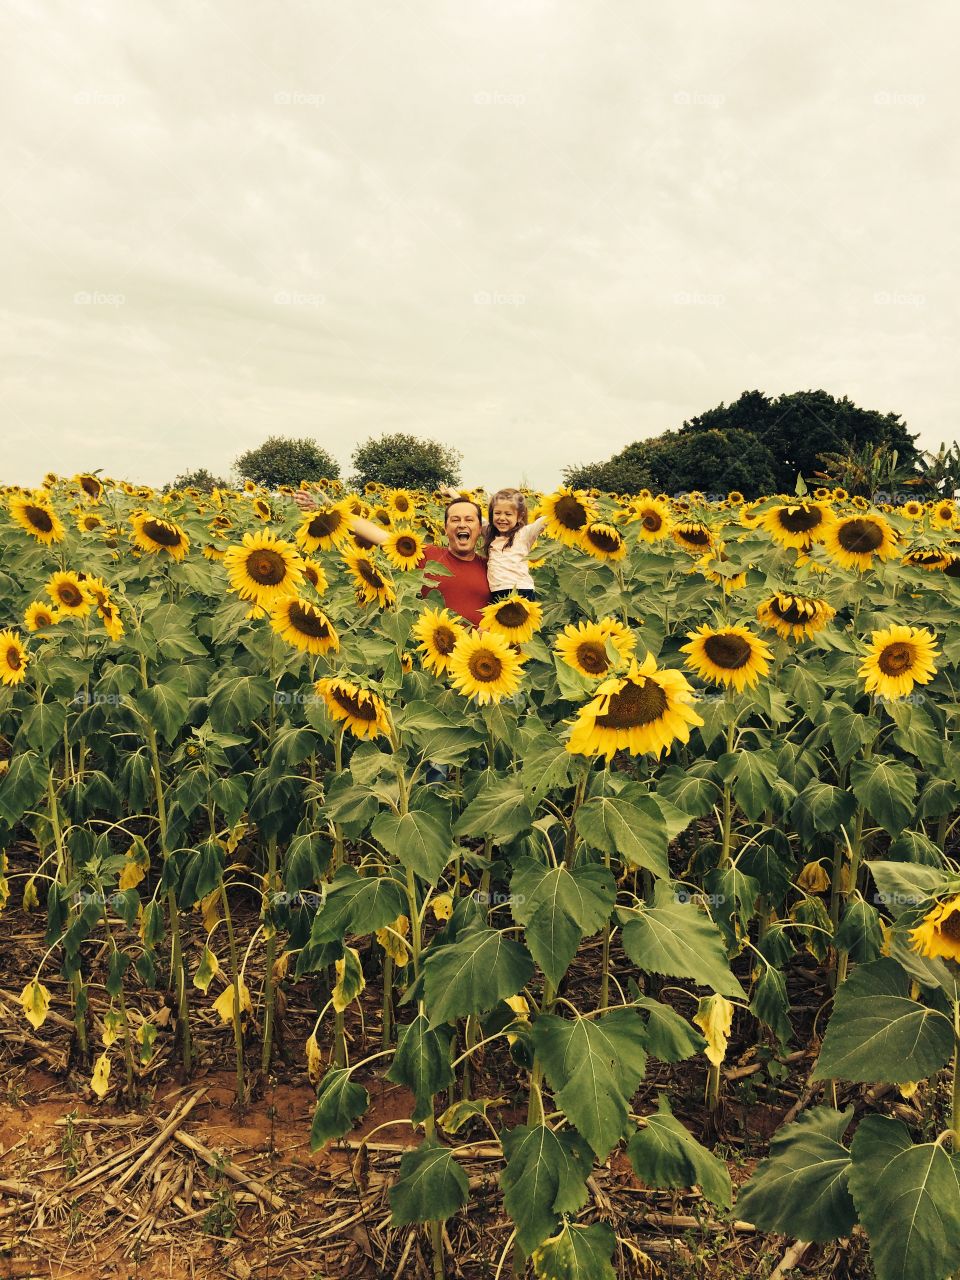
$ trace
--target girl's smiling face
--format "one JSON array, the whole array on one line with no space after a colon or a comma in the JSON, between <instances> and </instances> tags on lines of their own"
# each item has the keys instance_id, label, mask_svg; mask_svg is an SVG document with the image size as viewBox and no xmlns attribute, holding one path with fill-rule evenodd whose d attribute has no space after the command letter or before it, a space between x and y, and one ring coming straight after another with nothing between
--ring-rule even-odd
<instances>
[{"instance_id":1,"label":"girl's smiling face","mask_svg":"<svg viewBox=\"0 0 960 1280\"><path fill-rule=\"evenodd\" d=\"M499 534L505 534L514 529L517 523L518 511L515 504L504 501L499 501L494 504L492 517L492 521Z\"/></svg>"}]
</instances>

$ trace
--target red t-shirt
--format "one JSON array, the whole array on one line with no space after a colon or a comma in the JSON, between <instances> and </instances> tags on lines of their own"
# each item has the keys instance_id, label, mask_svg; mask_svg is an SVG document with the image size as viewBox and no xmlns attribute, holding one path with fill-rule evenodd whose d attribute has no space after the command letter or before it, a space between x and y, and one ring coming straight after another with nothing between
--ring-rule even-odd
<instances>
[{"instance_id":1,"label":"red t-shirt","mask_svg":"<svg viewBox=\"0 0 960 1280\"><path fill-rule=\"evenodd\" d=\"M482 611L490 602L490 591L488 583L485 560L479 555L468 561L457 558L446 548L428 544L419 565L422 569L427 561L436 561L449 570L449 575L426 575L427 579L420 595L425 596L432 590L439 590L447 608L475 626L479 625Z\"/></svg>"}]
</instances>

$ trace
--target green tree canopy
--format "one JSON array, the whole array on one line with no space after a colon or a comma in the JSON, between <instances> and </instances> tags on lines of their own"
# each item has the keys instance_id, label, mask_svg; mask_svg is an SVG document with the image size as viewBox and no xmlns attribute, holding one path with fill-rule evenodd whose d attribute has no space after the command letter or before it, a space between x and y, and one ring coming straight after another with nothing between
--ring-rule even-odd
<instances>
[{"instance_id":1,"label":"green tree canopy","mask_svg":"<svg viewBox=\"0 0 960 1280\"><path fill-rule=\"evenodd\" d=\"M375 481L396 488L432 490L442 485L456 485L460 483L460 464L462 455L454 448L429 439L422 439L406 433L392 433L368 440L357 446L351 458L355 473L351 482L360 489L368 482Z\"/></svg>"},{"instance_id":2,"label":"green tree canopy","mask_svg":"<svg viewBox=\"0 0 960 1280\"><path fill-rule=\"evenodd\" d=\"M215 488L227 489L231 487L229 480L213 474L206 468L199 468L179 474L172 482L165 485L163 491L167 492L172 489L182 490L192 488L205 493L210 493Z\"/></svg>"},{"instance_id":3,"label":"green tree canopy","mask_svg":"<svg viewBox=\"0 0 960 1280\"><path fill-rule=\"evenodd\" d=\"M235 467L240 475L267 488L275 488L281 485L298 485L303 480L337 479L340 474L339 464L327 451L310 438L287 438L272 435L258 448L243 453L236 461Z\"/></svg>"}]
</instances>

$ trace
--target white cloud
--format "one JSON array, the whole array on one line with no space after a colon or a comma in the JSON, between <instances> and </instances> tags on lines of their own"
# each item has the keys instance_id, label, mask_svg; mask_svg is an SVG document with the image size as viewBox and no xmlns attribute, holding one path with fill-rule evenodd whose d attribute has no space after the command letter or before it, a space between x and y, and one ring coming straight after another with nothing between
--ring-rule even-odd
<instances>
[{"instance_id":1,"label":"white cloud","mask_svg":"<svg viewBox=\"0 0 960 1280\"><path fill-rule=\"evenodd\" d=\"M13 58L0 95L13 144L0 176L0 257L5 285L0 314L0 409L8 426L7 481L35 482L44 471L94 467L156 483L193 464L224 472L238 452L273 432L315 435L346 464L355 442L389 429L447 438L462 449L470 481L553 485L564 465L597 458L756 386L771 394L818 386L872 408L901 412L926 446L956 436L954 233L958 189L947 164L958 120L950 48L960 20L949 0L930 0L923 25L909 9L815 3L795 8L702 0L673 7L516 0L293 4L280 9L187 0L160 6L22 0L6 9L0 36Z\"/></svg>"}]
</instances>

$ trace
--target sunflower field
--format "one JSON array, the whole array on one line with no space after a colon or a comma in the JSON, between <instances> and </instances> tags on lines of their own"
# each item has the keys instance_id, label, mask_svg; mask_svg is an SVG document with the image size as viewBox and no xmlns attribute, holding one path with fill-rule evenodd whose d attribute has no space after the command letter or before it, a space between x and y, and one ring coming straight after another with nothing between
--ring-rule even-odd
<instances>
[{"instance_id":1,"label":"sunflower field","mask_svg":"<svg viewBox=\"0 0 960 1280\"><path fill-rule=\"evenodd\" d=\"M380 1206L397 1248L361 1274L605 1279L659 1273L648 1237L683 1222L745 1232L772 1264L795 1241L812 1257L858 1255L880 1280L944 1280L960 1270L960 525L952 499L880 508L836 490L708 501L703 495L529 494L530 510L548 520L531 560L538 600L504 599L473 630L424 587L423 545L444 542L441 495L317 485L318 509L302 514L289 491L158 492L96 476L48 477L37 491L5 490L0 566L0 916L33 922L16 991L3 973L1 1046L15 1015L29 1044L68 1041L71 1079L104 1109L131 1107L158 1069L187 1082L198 1072L197 1037L216 1044L242 1114L279 1072L309 1080L316 1096L303 1130L312 1152L395 1145ZM352 534L351 516L363 515L389 532L382 549ZM385 1088L409 1105L380 1123Z\"/></svg>"}]
</instances>

